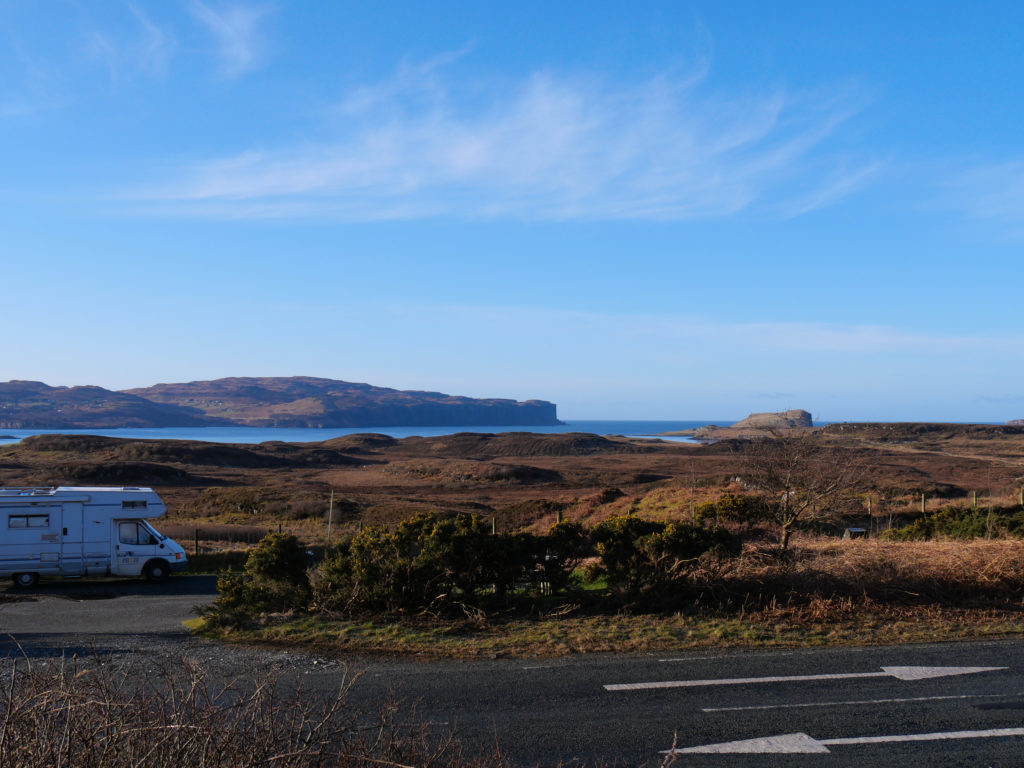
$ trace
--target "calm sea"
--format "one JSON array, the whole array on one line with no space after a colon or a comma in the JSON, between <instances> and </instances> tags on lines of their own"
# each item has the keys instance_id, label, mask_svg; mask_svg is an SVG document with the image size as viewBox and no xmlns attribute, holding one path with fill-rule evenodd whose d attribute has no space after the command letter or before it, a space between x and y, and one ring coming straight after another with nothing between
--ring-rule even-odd
<instances>
[{"instance_id":1,"label":"calm sea","mask_svg":"<svg viewBox=\"0 0 1024 768\"><path fill-rule=\"evenodd\" d=\"M710 424L729 425L737 419L686 421L578 420L555 426L497 426L403 427L320 428L197 427L193 428L160 428L0 430L0 444L11 444L31 435L44 434L89 434L123 438L196 440L213 442L254 444L269 441L300 442L316 442L350 434L367 433L378 433L400 438L415 436L439 436L463 432L493 433L512 432L530 432L547 434L577 432L635 437L653 437L663 432L687 430ZM662 439L685 441L689 439L667 437Z\"/></svg>"}]
</instances>

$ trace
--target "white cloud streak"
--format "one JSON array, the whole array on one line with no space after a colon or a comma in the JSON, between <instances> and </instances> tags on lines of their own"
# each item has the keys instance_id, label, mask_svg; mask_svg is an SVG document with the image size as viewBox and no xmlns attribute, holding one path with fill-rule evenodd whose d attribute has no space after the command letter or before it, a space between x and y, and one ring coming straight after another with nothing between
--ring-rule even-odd
<instances>
[{"instance_id":1,"label":"white cloud streak","mask_svg":"<svg viewBox=\"0 0 1024 768\"><path fill-rule=\"evenodd\" d=\"M978 166L961 173L953 182L960 205L969 215L978 218L997 220L1024 227L1024 160L1015 160Z\"/></svg>"},{"instance_id":2,"label":"white cloud streak","mask_svg":"<svg viewBox=\"0 0 1024 768\"><path fill-rule=\"evenodd\" d=\"M509 307L453 307L429 309L432 316L442 313L468 327L483 328L488 327L533 328L546 335L609 340L619 339L639 345L642 339L654 339L668 345L698 341L710 348L723 347L782 353L895 356L912 354L933 355L992 355L1007 356L1024 354L1024 334L967 335L923 333L889 326L804 323L734 323L673 316L598 313ZM424 308L411 308L410 312L426 312Z\"/></svg>"},{"instance_id":3,"label":"white cloud streak","mask_svg":"<svg viewBox=\"0 0 1024 768\"><path fill-rule=\"evenodd\" d=\"M780 214L787 218L794 218L835 204L865 187L878 176L884 166L880 161L872 161L853 170L844 170L836 173L827 178L820 187L805 195L786 201L778 209Z\"/></svg>"},{"instance_id":4,"label":"white cloud streak","mask_svg":"<svg viewBox=\"0 0 1024 768\"><path fill-rule=\"evenodd\" d=\"M194 0L189 7L194 17L203 24L216 39L224 76L234 78L256 69L262 64L265 47L258 24L268 12L267 7L237 4L214 7L198 0Z\"/></svg>"},{"instance_id":5,"label":"white cloud streak","mask_svg":"<svg viewBox=\"0 0 1024 768\"><path fill-rule=\"evenodd\" d=\"M750 208L773 214L779 199L795 201L786 215L797 215L834 202L868 182L872 167L839 178L810 159L859 108L852 94L824 97L794 95L781 88L744 96L708 93L706 68L682 79L664 76L628 87L615 87L600 79L536 72L516 82L491 83L470 93L449 88L434 65L403 68L388 82L353 89L340 101L341 130L319 142L272 149L251 149L189 168L180 181L143 195L167 212L221 216L312 216L351 220L410 219L442 216L542 220L607 219L690 220L727 216Z\"/></svg>"},{"instance_id":6,"label":"white cloud streak","mask_svg":"<svg viewBox=\"0 0 1024 768\"><path fill-rule=\"evenodd\" d=\"M121 30L103 30L96 27L87 37L86 52L106 69L109 83L116 87L122 79L131 80L138 72L158 77L166 74L168 63L174 48L173 38L133 4L126 4L134 23Z\"/></svg>"},{"instance_id":7,"label":"white cloud streak","mask_svg":"<svg viewBox=\"0 0 1024 768\"><path fill-rule=\"evenodd\" d=\"M159 26L134 3L128 3L127 7L138 23L141 28L142 34L137 47L137 59L141 65L156 74L164 74L175 44L173 38L169 33Z\"/></svg>"}]
</instances>

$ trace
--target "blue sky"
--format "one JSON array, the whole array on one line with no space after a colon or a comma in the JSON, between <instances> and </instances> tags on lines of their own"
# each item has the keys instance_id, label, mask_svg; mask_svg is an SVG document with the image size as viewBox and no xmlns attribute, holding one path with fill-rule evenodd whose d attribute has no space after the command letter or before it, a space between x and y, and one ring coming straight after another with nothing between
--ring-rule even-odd
<instances>
[{"instance_id":1,"label":"blue sky","mask_svg":"<svg viewBox=\"0 0 1024 768\"><path fill-rule=\"evenodd\" d=\"M0 337L0 377L120 388L233 375L315 375L403 388L556 401L562 418L738 418L752 411L805 407L819 419L999 421L1024 417L1024 332L1020 298L1024 248L1024 5L1014 2L951 3L559 2L224 3L213 0L0 0L0 246L6 323Z\"/></svg>"}]
</instances>

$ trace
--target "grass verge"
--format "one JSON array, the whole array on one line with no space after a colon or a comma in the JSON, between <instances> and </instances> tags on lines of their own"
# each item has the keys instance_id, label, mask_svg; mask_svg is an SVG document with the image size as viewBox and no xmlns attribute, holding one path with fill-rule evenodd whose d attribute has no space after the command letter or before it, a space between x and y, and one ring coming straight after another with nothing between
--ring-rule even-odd
<instances>
[{"instance_id":1,"label":"grass verge","mask_svg":"<svg viewBox=\"0 0 1024 768\"><path fill-rule=\"evenodd\" d=\"M1024 610L1017 608L963 608L932 606L901 607L858 605L848 601L822 602L798 607L768 609L747 615L611 615L561 616L556 618L496 620L484 625L461 622L389 622L330 619L319 616L303 616L245 630L215 631L198 624L197 633L234 643L296 647L332 655L414 656L424 658L549 657L583 653L620 652L666 652L708 648L784 648L838 645L877 645L1000 638L1024 633Z\"/></svg>"}]
</instances>

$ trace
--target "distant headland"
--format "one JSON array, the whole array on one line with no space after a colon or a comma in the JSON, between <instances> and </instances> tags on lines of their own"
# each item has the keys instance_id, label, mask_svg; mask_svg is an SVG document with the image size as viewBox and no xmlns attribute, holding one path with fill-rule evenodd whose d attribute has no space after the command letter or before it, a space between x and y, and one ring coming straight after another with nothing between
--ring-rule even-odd
<instances>
[{"instance_id":1,"label":"distant headland","mask_svg":"<svg viewBox=\"0 0 1024 768\"><path fill-rule=\"evenodd\" d=\"M154 385L150 387L116 391L94 386L53 387L40 382L14 380L0 384L0 429L52 429L227 426L325 428L412 426L549 426L559 424L555 404L544 400L481 399L424 391L404 391L358 383L311 377L246 377Z\"/></svg>"}]
</instances>

